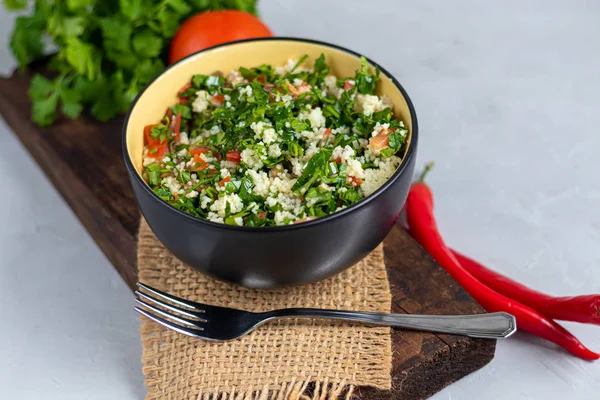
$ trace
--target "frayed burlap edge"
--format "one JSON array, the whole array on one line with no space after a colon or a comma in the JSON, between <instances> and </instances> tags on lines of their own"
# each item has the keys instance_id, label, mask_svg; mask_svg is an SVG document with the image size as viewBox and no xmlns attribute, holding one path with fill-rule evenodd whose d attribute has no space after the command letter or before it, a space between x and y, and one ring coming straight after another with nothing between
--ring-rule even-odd
<instances>
[{"instance_id":1,"label":"frayed burlap edge","mask_svg":"<svg viewBox=\"0 0 600 400\"><path fill-rule=\"evenodd\" d=\"M228 342L212 342L190 338L168 330L142 317L141 328L145 382L148 389L147 400L307 400L350 399L356 386L370 386L385 390L391 389L391 341L389 328L346 323L337 321L300 319L275 321L264 325L242 338ZM358 264L332 278L310 285L271 290L253 290L214 280L187 267L166 250L153 234L143 219L140 226L138 249L139 280L154 287L191 300L255 311L286 307L314 307L389 312L391 304L391 296L383 259L382 245Z\"/></svg>"}]
</instances>

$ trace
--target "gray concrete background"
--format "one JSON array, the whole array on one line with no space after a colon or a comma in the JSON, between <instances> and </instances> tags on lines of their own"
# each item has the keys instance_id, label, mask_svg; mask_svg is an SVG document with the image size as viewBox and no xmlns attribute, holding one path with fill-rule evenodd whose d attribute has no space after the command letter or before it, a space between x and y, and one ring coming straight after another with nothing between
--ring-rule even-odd
<instances>
[{"instance_id":1,"label":"gray concrete background","mask_svg":"<svg viewBox=\"0 0 600 400\"><path fill-rule=\"evenodd\" d=\"M262 17L278 35L307 37L331 42L359 51L379 62L402 82L416 105L420 128L419 166L432 159L438 163L428 179L436 195L436 212L443 235L451 245L525 283L553 294L580 294L600 291L600 131L600 1L373 1L261 0ZM0 399L141 399L144 395L137 317L132 310L132 294L60 197L4 123L0 120L0 176L4 176L0 204L0 281ZM493 363L440 392L433 399L508 399L529 400L562 399L597 399L600 392L600 363L583 362L550 345L528 335L520 334L499 344ZM8 74L15 65L7 46L13 18L0 11L0 73ZM600 327L565 323L590 348L600 351Z\"/></svg>"}]
</instances>

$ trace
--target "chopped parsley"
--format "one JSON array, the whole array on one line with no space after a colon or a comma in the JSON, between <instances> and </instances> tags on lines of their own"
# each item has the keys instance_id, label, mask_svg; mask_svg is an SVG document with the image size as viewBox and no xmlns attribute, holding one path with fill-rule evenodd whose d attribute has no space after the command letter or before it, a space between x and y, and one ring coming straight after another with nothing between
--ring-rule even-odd
<instances>
[{"instance_id":1,"label":"chopped parsley","mask_svg":"<svg viewBox=\"0 0 600 400\"><path fill-rule=\"evenodd\" d=\"M170 107L160 124L147 127L143 177L157 195L177 208L194 216L230 225L269 226L297 223L328 215L356 203L373 192L393 174L401 162L399 155L407 141L408 131L403 122L394 118L391 102L384 96L375 95L380 72L361 58L361 66L352 77L336 78L331 72L323 54L314 61L312 68L306 67L307 55L280 68L266 65L251 68L243 67L228 74L194 75L188 85L179 93L180 103Z\"/></svg>"}]
</instances>

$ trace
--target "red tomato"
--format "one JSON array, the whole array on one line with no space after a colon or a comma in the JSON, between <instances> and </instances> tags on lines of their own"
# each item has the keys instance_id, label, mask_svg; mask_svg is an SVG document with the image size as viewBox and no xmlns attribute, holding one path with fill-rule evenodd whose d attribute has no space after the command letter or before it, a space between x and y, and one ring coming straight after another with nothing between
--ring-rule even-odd
<instances>
[{"instance_id":1,"label":"red tomato","mask_svg":"<svg viewBox=\"0 0 600 400\"><path fill-rule=\"evenodd\" d=\"M231 181L231 177L229 176L226 177L219 181L219 185L222 187L225 186L225 183Z\"/></svg>"},{"instance_id":2,"label":"red tomato","mask_svg":"<svg viewBox=\"0 0 600 400\"><path fill-rule=\"evenodd\" d=\"M153 127L158 125L154 125L148 125L144 127L144 133L145 143L147 144L149 151L148 156L152 158L162 158L165 153L166 153L168 144L166 139L161 143L160 139L154 139L151 135L151 131Z\"/></svg>"},{"instance_id":3,"label":"red tomato","mask_svg":"<svg viewBox=\"0 0 600 400\"><path fill-rule=\"evenodd\" d=\"M239 163L241 159L241 153L238 151L228 151L226 155L226 160L232 162Z\"/></svg>"},{"instance_id":4,"label":"red tomato","mask_svg":"<svg viewBox=\"0 0 600 400\"><path fill-rule=\"evenodd\" d=\"M197 14L191 17L182 24L177 32L171 42L169 60L171 64L191 54L206 48L227 42L243 39L265 37L273 36L271 30L257 17L245 12L234 10L223 10L221 11L211 11Z\"/></svg>"},{"instance_id":5,"label":"red tomato","mask_svg":"<svg viewBox=\"0 0 600 400\"><path fill-rule=\"evenodd\" d=\"M351 89L354 85L353 83L348 80L346 80L344 84L343 90L346 91Z\"/></svg>"}]
</instances>

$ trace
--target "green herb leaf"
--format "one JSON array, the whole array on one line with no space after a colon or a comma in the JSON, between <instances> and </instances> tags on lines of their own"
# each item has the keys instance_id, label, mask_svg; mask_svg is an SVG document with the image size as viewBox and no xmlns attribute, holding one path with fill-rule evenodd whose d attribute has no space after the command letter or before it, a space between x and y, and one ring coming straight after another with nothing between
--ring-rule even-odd
<instances>
[{"instance_id":1,"label":"green herb leaf","mask_svg":"<svg viewBox=\"0 0 600 400\"><path fill-rule=\"evenodd\" d=\"M83 107L80 101L79 94L75 91L64 87L60 93L60 99L62 103L62 110L65 115L72 119L78 118L82 111Z\"/></svg>"},{"instance_id":2,"label":"green herb leaf","mask_svg":"<svg viewBox=\"0 0 600 400\"><path fill-rule=\"evenodd\" d=\"M16 17L15 26L10 42L10 46L16 59L22 68L26 65L42 56L44 51L44 46L42 40L42 31L45 25L44 21L39 18L37 14L32 17Z\"/></svg>"},{"instance_id":3,"label":"green herb leaf","mask_svg":"<svg viewBox=\"0 0 600 400\"><path fill-rule=\"evenodd\" d=\"M181 114L182 119L191 119L192 117L192 109L190 105L182 104L177 104L171 107L171 108L173 112L175 115L179 113Z\"/></svg>"},{"instance_id":4,"label":"green herb leaf","mask_svg":"<svg viewBox=\"0 0 600 400\"><path fill-rule=\"evenodd\" d=\"M200 74L197 74L192 76L192 80L191 81L193 86L198 89L201 89L205 87L205 83L209 76Z\"/></svg>"},{"instance_id":5,"label":"green herb leaf","mask_svg":"<svg viewBox=\"0 0 600 400\"><path fill-rule=\"evenodd\" d=\"M72 36L76 37L82 35L85 30L86 26L86 20L82 17L65 17L60 14L53 14L48 20L48 30L52 36Z\"/></svg>"},{"instance_id":6,"label":"green herb leaf","mask_svg":"<svg viewBox=\"0 0 600 400\"><path fill-rule=\"evenodd\" d=\"M69 117L78 116L84 107L89 107L93 116L103 121L127 110L140 89L154 77L165 69L161 58L171 39L183 21L196 13L209 10L236 9L256 14L256 0L164 0L160 1L140 0L101 1L95 0L60 0L50 1L2 0L8 10L25 10L28 4L34 4L29 15L17 17L9 45L21 68L44 55L45 43L52 42L58 47L57 55L51 58L49 66L61 76L69 76L68 80L55 85L53 91L42 97L33 98L35 119L46 125L56 118L56 105ZM224 78L210 80L210 88L222 94ZM266 65L264 74L269 77L273 70Z\"/></svg>"},{"instance_id":7,"label":"green herb leaf","mask_svg":"<svg viewBox=\"0 0 600 400\"><path fill-rule=\"evenodd\" d=\"M121 12L129 21L134 21L138 19L142 14L142 0L119 0L119 4Z\"/></svg>"},{"instance_id":8,"label":"green herb leaf","mask_svg":"<svg viewBox=\"0 0 600 400\"><path fill-rule=\"evenodd\" d=\"M95 79L98 69L97 55L94 47L74 37L68 37L66 41L66 45L64 52L67 61L75 70L75 71L91 80Z\"/></svg>"},{"instance_id":9,"label":"green herb leaf","mask_svg":"<svg viewBox=\"0 0 600 400\"><path fill-rule=\"evenodd\" d=\"M294 66L286 75L286 76L291 75L293 74L295 70L299 67L307 60L308 56L309 55L305 54L298 60Z\"/></svg>"},{"instance_id":10,"label":"green herb leaf","mask_svg":"<svg viewBox=\"0 0 600 400\"><path fill-rule=\"evenodd\" d=\"M370 72L370 68L368 62L364 56L361 56L361 70L356 72L355 80L358 91L362 94L373 94L375 90L377 82L380 72L377 66L374 76Z\"/></svg>"},{"instance_id":11,"label":"green herb leaf","mask_svg":"<svg viewBox=\"0 0 600 400\"><path fill-rule=\"evenodd\" d=\"M136 53L141 56L149 58L158 56L161 52L163 45L163 39L155 34L149 29L144 29L134 34L132 41L133 47Z\"/></svg>"},{"instance_id":12,"label":"green herb leaf","mask_svg":"<svg viewBox=\"0 0 600 400\"><path fill-rule=\"evenodd\" d=\"M105 18L101 19L100 24L103 40L103 45L107 58L115 63L119 68L128 69L132 69L139 63L139 59L135 55L132 48L132 38L133 28L130 23L117 17Z\"/></svg>"},{"instance_id":13,"label":"green herb leaf","mask_svg":"<svg viewBox=\"0 0 600 400\"><path fill-rule=\"evenodd\" d=\"M166 4L169 6L178 13L178 14L183 15L189 14L192 10L191 6L187 4L185 0L166 0Z\"/></svg>"},{"instance_id":14,"label":"green herb leaf","mask_svg":"<svg viewBox=\"0 0 600 400\"><path fill-rule=\"evenodd\" d=\"M156 76L161 73L164 68L164 64L161 59L147 59L142 61L136 69L135 71L140 83L145 84L149 82Z\"/></svg>"},{"instance_id":15,"label":"green herb leaf","mask_svg":"<svg viewBox=\"0 0 600 400\"><path fill-rule=\"evenodd\" d=\"M56 117L56 110L58 103L58 93L51 93L50 96L44 99L37 99L33 102L32 109L32 118L34 122L41 126L49 126L55 121Z\"/></svg>"},{"instance_id":16,"label":"green herb leaf","mask_svg":"<svg viewBox=\"0 0 600 400\"><path fill-rule=\"evenodd\" d=\"M156 163L152 163L148 165L145 168L148 173L148 181L150 185L154 186L159 184L161 180L160 176L161 174L161 166Z\"/></svg>"},{"instance_id":17,"label":"green herb leaf","mask_svg":"<svg viewBox=\"0 0 600 400\"><path fill-rule=\"evenodd\" d=\"M27 5L27 0L3 0L3 3L7 10L13 11L25 9Z\"/></svg>"},{"instance_id":18,"label":"green herb leaf","mask_svg":"<svg viewBox=\"0 0 600 400\"><path fill-rule=\"evenodd\" d=\"M332 155L332 150L323 148L312 156L308 162L301 175L293 186L292 191L299 194L303 194L315 183L322 177L327 175L328 171L328 162Z\"/></svg>"},{"instance_id":19,"label":"green herb leaf","mask_svg":"<svg viewBox=\"0 0 600 400\"><path fill-rule=\"evenodd\" d=\"M66 0L66 2L68 9L72 11L76 11L80 9L85 9L92 5L95 1L96 0Z\"/></svg>"}]
</instances>

